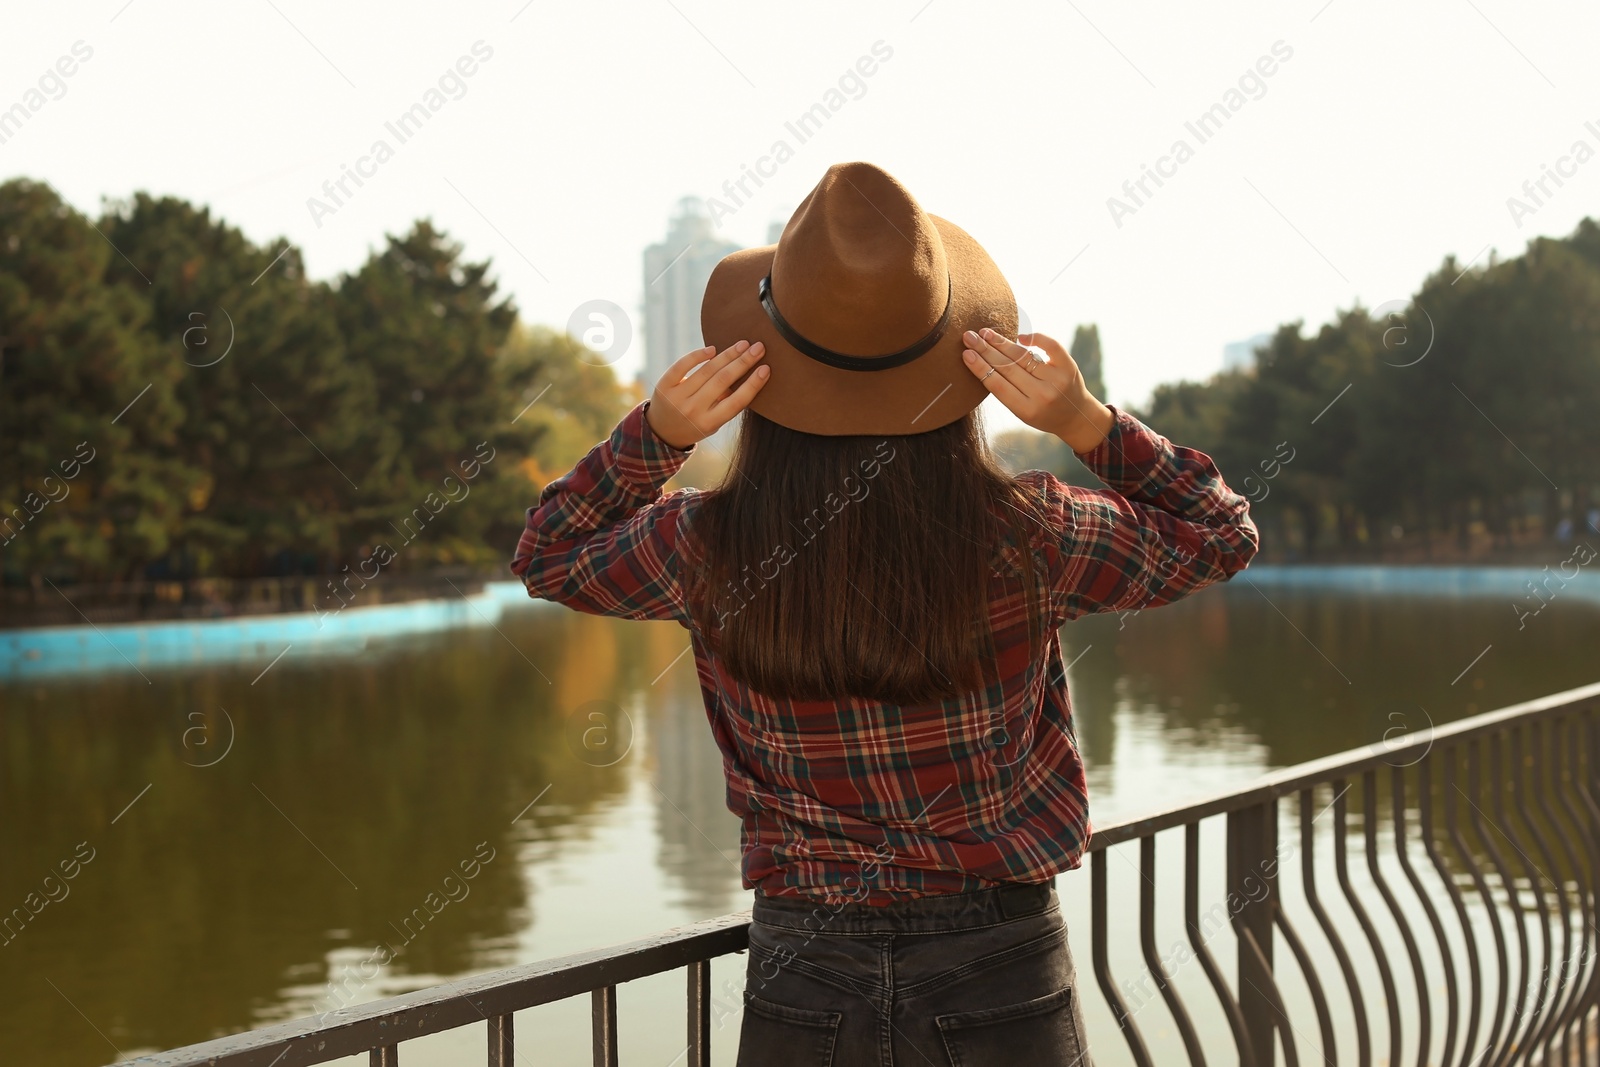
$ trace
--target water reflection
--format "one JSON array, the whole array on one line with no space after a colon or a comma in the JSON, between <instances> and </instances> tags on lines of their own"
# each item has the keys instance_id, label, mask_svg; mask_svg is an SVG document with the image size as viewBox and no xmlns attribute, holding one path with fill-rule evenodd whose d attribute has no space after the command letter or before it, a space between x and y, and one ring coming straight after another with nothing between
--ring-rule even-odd
<instances>
[{"instance_id":1,"label":"water reflection","mask_svg":"<svg viewBox=\"0 0 1600 1067\"><path fill-rule=\"evenodd\" d=\"M20 908L0 949L0 1028L19 1061L66 1067L182 1044L466 974L604 944L749 905L738 879L738 824L725 808L720 756L710 738L683 629L671 624L621 623L532 606L509 614L496 627L375 644L357 656L223 666L94 676L0 686L0 909ZM1583 603L1555 604L1523 632L1501 602L1380 599L1232 584L1170 609L1071 623L1062 634L1097 820L1241 783L1258 770L1377 742L1394 729L1445 721L1594 680L1598 613ZM680 981L623 1007L626 1041L654 1041L670 1060L681 1026ZM60 898L31 911L44 879L83 842L94 851ZM587 1037L580 1011L572 1028L540 1036L545 1052L582 1055ZM443 1046L408 1055L408 1063L449 1062ZM596 736L594 708L612 709ZM226 722L234 744L219 760Z\"/></svg>"},{"instance_id":2,"label":"water reflection","mask_svg":"<svg viewBox=\"0 0 1600 1067\"><path fill-rule=\"evenodd\" d=\"M656 804L656 827L660 850L659 861L668 878L681 887L683 906L696 914L717 915L749 907L749 894L740 887L739 821L727 808L721 754L711 739L709 727L692 666L692 652L681 660L691 669L670 673L657 684L663 692L647 701L649 728L654 740L649 771ZM674 627L679 650L688 645L686 632Z\"/></svg>"},{"instance_id":3,"label":"water reflection","mask_svg":"<svg viewBox=\"0 0 1600 1067\"><path fill-rule=\"evenodd\" d=\"M1119 729L1154 730L1174 756L1210 766L1215 755L1231 766L1243 752L1260 768L1283 766L1357 747L1394 741L1416 730L1600 679L1600 612L1587 605L1572 605L1546 628L1518 630L1514 616L1500 600L1459 601L1281 590L1238 582L1192 601L1127 617L1099 616L1072 623L1063 631L1067 659L1083 653L1070 673L1073 699L1087 761L1093 770L1119 769ZM1103 818L1136 798L1118 790L1091 796L1095 811ZM1191 795L1196 783L1183 781L1178 792Z\"/></svg>"}]
</instances>

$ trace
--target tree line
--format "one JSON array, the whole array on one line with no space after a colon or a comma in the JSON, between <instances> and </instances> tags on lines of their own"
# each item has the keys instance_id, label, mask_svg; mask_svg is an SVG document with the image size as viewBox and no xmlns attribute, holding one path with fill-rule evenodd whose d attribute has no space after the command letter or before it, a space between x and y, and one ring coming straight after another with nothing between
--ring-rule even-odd
<instances>
[{"instance_id":1,"label":"tree line","mask_svg":"<svg viewBox=\"0 0 1600 1067\"><path fill-rule=\"evenodd\" d=\"M1368 310L1357 305L1308 335L1300 321L1280 326L1250 368L1159 386L1135 415L1172 440L1210 453L1232 486L1250 499L1267 558L1463 558L1516 551L1553 542L1600 541L1600 226L1586 218L1566 239L1537 238L1518 256L1467 268L1448 257L1408 300ZM1004 442L1018 458L1039 459L1080 479L1086 473L1071 457L1013 437Z\"/></svg>"},{"instance_id":2,"label":"tree line","mask_svg":"<svg viewBox=\"0 0 1600 1067\"><path fill-rule=\"evenodd\" d=\"M384 554L395 568L504 564L540 484L604 435L632 400L607 366L567 335L521 324L512 301L498 294L488 263L465 260L460 246L425 219L370 254L361 267L330 282L308 278L299 251L283 240L259 246L202 207L142 193L92 219L76 211L45 184L15 179L0 186L0 562L7 583L328 573Z\"/></svg>"},{"instance_id":3,"label":"tree line","mask_svg":"<svg viewBox=\"0 0 1600 1067\"><path fill-rule=\"evenodd\" d=\"M299 251L282 239L259 246L201 206L141 193L87 218L43 183L17 179L0 185L0 570L6 583L332 573L355 566L411 570L447 564L501 565L539 488L599 440L637 397L597 356L563 333L524 324L489 272L425 219L371 253L358 269L327 282L308 278ZM1586 218L1567 239L1536 238L1522 255L1465 269L1448 257L1407 302L1370 310L1355 306L1309 336L1299 321L1281 326L1250 368L1160 386L1135 414L1173 440L1208 452L1252 506L1269 558L1478 554L1600 535L1600 226ZM1079 485L1099 484L1056 440L1020 430L999 435L996 450L1015 468L1044 467ZM1104 395L1099 332L1082 325L1070 346L1096 393Z\"/></svg>"}]
</instances>

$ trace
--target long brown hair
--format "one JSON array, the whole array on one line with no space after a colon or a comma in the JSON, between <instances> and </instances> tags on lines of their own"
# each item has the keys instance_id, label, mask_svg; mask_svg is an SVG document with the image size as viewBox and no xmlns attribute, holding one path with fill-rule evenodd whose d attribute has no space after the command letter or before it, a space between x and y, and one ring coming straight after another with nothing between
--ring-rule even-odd
<instances>
[{"instance_id":1,"label":"long brown hair","mask_svg":"<svg viewBox=\"0 0 1600 1067\"><path fill-rule=\"evenodd\" d=\"M792 430L746 410L729 469L719 486L700 497L689 525L696 565L687 568L690 611L696 624L731 675L762 695L799 700L862 698L904 705L951 698L983 686L994 647L987 612L988 579L1006 533L1019 550L1031 648L1042 630L1030 537L1038 522L1035 505L989 450L977 411L938 429L909 436L823 436Z\"/></svg>"}]
</instances>

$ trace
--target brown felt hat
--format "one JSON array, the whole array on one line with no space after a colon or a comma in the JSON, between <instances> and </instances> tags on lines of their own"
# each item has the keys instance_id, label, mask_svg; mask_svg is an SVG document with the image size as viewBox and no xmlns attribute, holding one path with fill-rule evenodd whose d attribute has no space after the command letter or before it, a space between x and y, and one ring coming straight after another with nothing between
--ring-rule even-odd
<instances>
[{"instance_id":1,"label":"brown felt hat","mask_svg":"<svg viewBox=\"0 0 1600 1067\"><path fill-rule=\"evenodd\" d=\"M748 408L787 428L822 435L903 435L930 431L967 415L989 392L963 363L963 331L988 327L1015 337L1017 312L1014 296L1002 273L978 242L955 224L927 213L899 181L871 163L833 164L792 215L777 244L737 251L720 260L708 282L700 313L704 342L720 351L742 340L763 342L772 377Z\"/></svg>"}]
</instances>

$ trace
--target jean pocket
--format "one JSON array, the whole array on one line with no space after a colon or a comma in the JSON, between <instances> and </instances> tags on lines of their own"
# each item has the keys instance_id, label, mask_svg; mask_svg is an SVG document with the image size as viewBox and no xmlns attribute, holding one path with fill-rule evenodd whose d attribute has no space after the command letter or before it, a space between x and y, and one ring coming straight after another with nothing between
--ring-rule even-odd
<instances>
[{"instance_id":1,"label":"jean pocket","mask_svg":"<svg viewBox=\"0 0 1600 1067\"><path fill-rule=\"evenodd\" d=\"M1019 1063L1048 1067L1087 1067L1073 999L1074 989L1070 986L1042 997L1012 1005L935 1016L952 1067L1014 1067Z\"/></svg>"},{"instance_id":2,"label":"jean pocket","mask_svg":"<svg viewBox=\"0 0 1600 1067\"><path fill-rule=\"evenodd\" d=\"M742 1067L831 1067L842 1013L793 1007L769 1001L746 991L744 995L745 1012L741 1027L737 1064Z\"/></svg>"}]
</instances>

